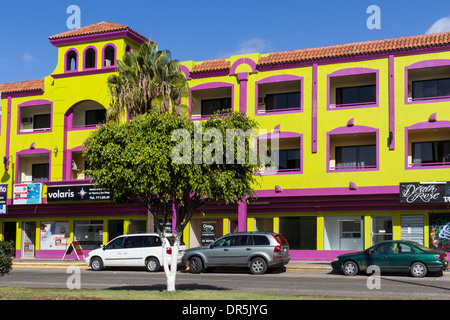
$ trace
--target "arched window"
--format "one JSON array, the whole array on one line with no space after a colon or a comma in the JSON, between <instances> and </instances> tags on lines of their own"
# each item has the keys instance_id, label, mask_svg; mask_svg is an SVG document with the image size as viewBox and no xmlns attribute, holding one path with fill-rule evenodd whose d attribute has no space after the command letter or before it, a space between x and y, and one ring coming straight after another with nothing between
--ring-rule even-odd
<instances>
[{"instance_id":1,"label":"arched window","mask_svg":"<svg viewBox=\"0 0 450 320\"><path fill-rule=\"evenodd\" d=\"M71 50L67 52L66 57L66 71L76 71L77 69L77 54L75 50Z\"/></svg>"},{"instance_id":2,"label":"arched window","mask_svg":"<svg viewBox=\"0 0 450 320\"><path fill-rule=\"evenodd\" d=\"M104 50L104 60L103 65L104 67L113 66L115 65L115 49L112 45L108 45Z\"/></svg>"},{"instance_id":3,"label":"arched window","mask_svg":"<svg viewBox=\"0 0 450 320\"><path fill-rule=\"evenodd\" d=\"M85 69L89 69L97 67L96 66L96 51L92 48L88 48L85 52L85 57L84 61L85 65Z\"/></svg>"}]
</instances>

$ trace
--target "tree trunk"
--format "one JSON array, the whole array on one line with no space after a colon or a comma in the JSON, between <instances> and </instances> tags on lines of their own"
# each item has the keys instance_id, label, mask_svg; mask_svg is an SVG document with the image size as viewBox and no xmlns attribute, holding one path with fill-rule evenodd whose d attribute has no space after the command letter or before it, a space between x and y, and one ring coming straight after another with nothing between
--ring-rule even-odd
<instances>
[{"instance_id":1,"label":"tree trunk","mask_svg":"<svg viewBox=\"0 0 450 320\"><path fill-rule=\"evenodd\" d=\"M175 285L176 276L177 268L177 261L178 255L181 236L181 233L177 232L175 235L175 239L174 244L172 248L172 253L171 257L170 266L169 265L169 257L167 254L167 249L170 245L169 241L164 237L162 245L162 250L163 250L162 254L163 260L164 271L166 275L167 292L172 293L176 292Z\"/></svg>"}]
</instances>

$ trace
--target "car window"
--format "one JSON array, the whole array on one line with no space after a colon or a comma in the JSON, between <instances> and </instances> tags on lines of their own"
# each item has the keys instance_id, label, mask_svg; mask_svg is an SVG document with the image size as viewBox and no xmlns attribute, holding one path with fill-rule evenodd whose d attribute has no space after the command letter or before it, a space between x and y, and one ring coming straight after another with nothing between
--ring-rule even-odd
<instances>
[{"instance_id":1,"label":"car window","mask_svg":"<svg viewBox=\"0 0 450 320\"><path fill-rule=\"evenodd\" d=\"M105 249L122 249L124 247L124 243L125 237L119 237L121 238L117 238L112 241L105 246Z\"/></svg>"},{"instance_id":2,"label":"car window","mask_svg":"<svg viewBox=\"0 0 450 320\"><path fill-rule=\"evenodd\" d=\"M396 254L410 254L415 253L414 249L408 245L403 243L395 243L393 247L393 253Z\"/></svg>"},{"instance_id":3,"label":"car window","mask_svg":"<svg viewBox=\"0 0 450 320\"><path fill-rule=\"evenodd\" d=\"M231 243L232 237L226 237L218 240L213 244L213 247L227 247L231 245Z\"/></svg>"},{"instance_id":4,"label":"car window","mask_svg":"<svg viewBox=\"0 0 450 320\"><path fill-rule=\"evenodd\" d=\"M124 248L141 248L143 244L144 237L142 236L134 236L130 237L127 237L125 243Z\"/></svg>"},{"instance_id":5,"label":"car window","mask_svg":"<svg viewBox=\"0 0 450 320\"><path fill-rule=\"evenodd\" d=\"M270 241L269 240L266 236L262 235L253 235L253 241L254 245L270 245Z\"/></svg>"},{"instance_id":6,"label":"car window","mask_svg":"<svg viewBox=\"0 0 450 320\"><path fill-rule=\"evenodd\" d=\"M374 254L388 254L391 246L391 243L383 243L385 244L381 244L377 246L376 246L369 250L369 253Z\"/></svg>"},{"instance_id":7,"label":"car window","mask_svg":"<svg viewBox=\"0 0 450 320\"><path fill-rule=\"evenodd\" d=\"M143 247L150 247L159 246L161 245L161 241L160 241L159 237L153 236L145 236L143 240Z\"/></svg>"},{"instance_id":8,"label":"car window","mask_svg":"<svg viewBox=\"0 0 450 320\"><path fill-rule=\"evenodd\" d=\"M238 235L233 237L231 245L234 246L243 246L247 245L248 237L249 239L248 235Z\"/></svg>"}]
</instances>

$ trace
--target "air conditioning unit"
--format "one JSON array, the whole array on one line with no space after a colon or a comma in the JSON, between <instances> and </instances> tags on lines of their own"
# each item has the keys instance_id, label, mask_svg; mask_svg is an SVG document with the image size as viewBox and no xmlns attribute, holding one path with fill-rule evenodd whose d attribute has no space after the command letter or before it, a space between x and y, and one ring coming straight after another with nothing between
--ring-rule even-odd
<instances>
[{"instance_id":1,"label":"air conditioning unit","mask_svg":"<svg viewBox=\"0 0 450 320\"><path fill-rule=\"evenodd\" d=\"M266 104L266 98L264 97L258 97L258 105L262 105Z\"/></svg>"},{"instance_id":2,"label":"air conditioning unit","mask_svg":"<svg viewBox=\"0 0 450 320\"><path fill-rule=\"evenodd\" d=\"M24 124L31 124L33 120L33 118L31 117L23 117L25 118L21 118L21 123Z\"/></svg>"},{"instance_id":3,"label":"air conditioning unit","mask_svg":"<svg viewBox=\"0 0 450 320\"><path fill-rule=\"evenodd\" d=\"M77 164L76 164L75 160L72 160L72 170L79 171L78 168Z\"/></svg>"}]
</instances>

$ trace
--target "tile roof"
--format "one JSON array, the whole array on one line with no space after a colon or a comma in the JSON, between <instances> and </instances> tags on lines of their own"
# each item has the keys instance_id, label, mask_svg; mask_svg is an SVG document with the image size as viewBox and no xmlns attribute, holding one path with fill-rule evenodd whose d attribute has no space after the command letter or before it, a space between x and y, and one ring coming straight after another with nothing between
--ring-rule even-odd
<instances>
[{"instance_id":1,"label":"tile roof","mask_svg":"<svg viewBox=\"0 0 450 320\"><path fill-rule=\"evenodd\" d=\"M337 58L349 56L353 56L383 53L433 47L448 45L450 44L450 32L444 32L442 33L428 34L415 36L411 36L380 40L359 42L353 43L312 48L285 51L270 53L266 56L259 59L258 66L263 66L288 63L304 62L306 61Z\"/></svg>"},{"instance_id":2,"label":"tile roof","mask_svg":"<svg viewBox=\"0 0 450 320\"><path fill-rule=\"evenodd\" d=\"M18 93L36 91L43 91L44 89L44 79L38 79L40 80L35 80L16 82L10 83L0 84L0 92L3 94L10 93L8 94L14 93Z\"/></svg>"},{"instance_id":3,"label":"tile roof","mask_svg":"<svg viewBox=\"0 0 450 320\"><path fill-rule=\"evenodd\" d=\"M55 40L76 37L90 35L105 33L117 31L122 31L127 30L144 39L147 41L149 40L126 25L104 21L94 24L90 25L76 29L71 30L49 37L49 40Z\"/></svg>"},{"instance_id":4,"label":"tile roof","mask_svg":"<svg viewBox=\"0 0 450 320\"><path fill-rule=\"evenodd\" d=\"M229 70L230 68L230 62L225 60L226 59L215 59L211 60L206 60L201 63L202 64L194 65L191 71L191 74L201 73L208 72L215 72Z\"/></svg>"}]
</instances>

